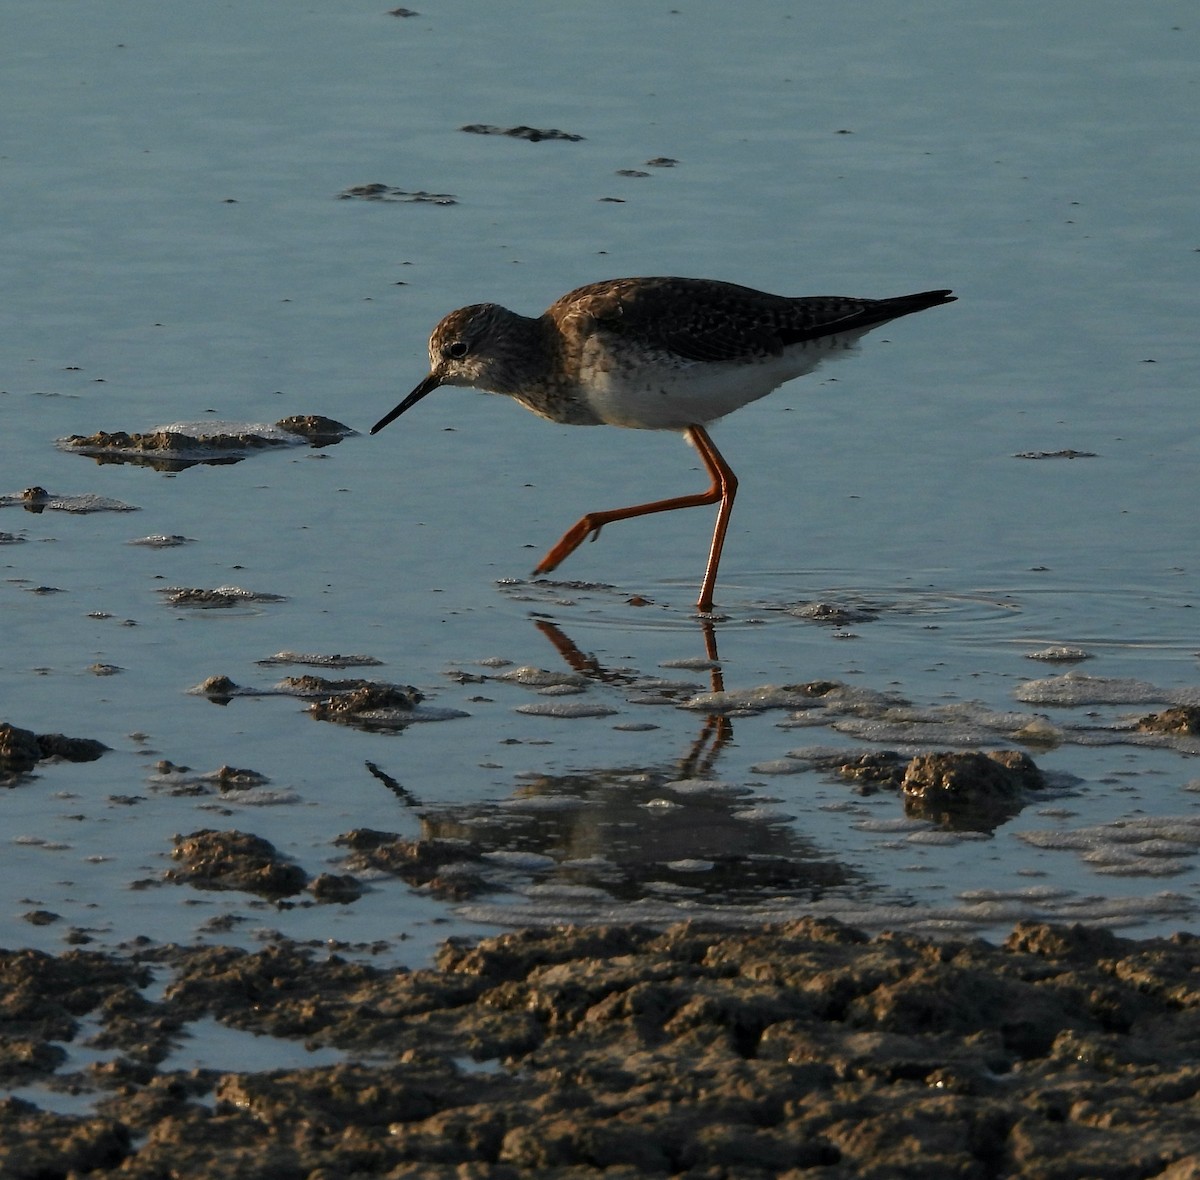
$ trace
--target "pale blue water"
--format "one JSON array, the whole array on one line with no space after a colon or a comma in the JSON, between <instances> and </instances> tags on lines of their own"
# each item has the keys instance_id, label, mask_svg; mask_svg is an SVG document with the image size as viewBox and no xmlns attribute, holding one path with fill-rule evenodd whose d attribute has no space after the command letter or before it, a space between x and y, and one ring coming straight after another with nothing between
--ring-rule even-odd
<instances>
[{"instance_id":1,"label":"pale blue water","mask_svg":"<svg viewBox=\"0 0 1200 1180\"><path fill-rule=\"evenodd\" d=\"M692 608L713 519L701 511L615 525L560 571L612 589L546 591L513 585L580 513L702 487L696 459L670 435L548 426L501 399L442 390L382 435L168 475L60 452L56 438L205 418L266 422L320 412L364 430L424 376L427 332L450 307L490 298L531 314L577 283L638 272L709 275L794 294L887 295L951 285L961 301L884 328L855 359L799 382L721 423L715 438L743 481L718 588L717 638L727 689L834 679L933 709L966 701L1077 726L1158 710L1200 685L1196 415L1200 160L1194 115L1200 30L1191 4L856 5L441 5L403 20L374 5L98 5L6 5L0 62L4 202L0 334L0 495L39 485L58 495L102 494L141 511L81 516L0 508L1 558L0 720L105 741L113 750L90 765L48 765L0 798L0 944L61 948L71 927L110 947L130 938L388 940L384 959L423 963L436 940L509 921L720 914L732 921L824 911L866 923L1003 934L1023 914L1114 922L1133 934L1196 926L1199 766L1186 750L1066 742L1033 758L1079 783L987 834L950 838L908 823L894 794L863 797L815 772L776 774L789 749L861 743L845 730L783 727L784 709L738 718L708 772L731 789L706 811L636 772L677 776L706 719L616 682L570 697L614 711L573 721L515 711L545 699L511 682L457 683L446 672L497 673L479 659L565 669L534 617L547 617L600 664L707 687L707 672L660 666L706 656ZM419 819L367 772L374 760L435 816L481 830L506 891L458 907L384 878L353 905L279 910L245 897L159 885L176 831L235 826L267 838L314 874L338 863L334 835L365 826L417 835ZM386 662L366 674L412 684L466 717L378 735L313 722L293 698L239 698L221 708L186 690L214 673L263 688L290 671L255 664L279 651L370 654ZM1160 702L1041 708L1015 699L1022 682L1065 671L1025 657L1053 643L1087 650L1081 673L1157 684ZM736 896L706 889L703 864L716 848L836 864L843 885ZM1080 850L1030 845L1020 833L1088 829L1134 817L1163 817L1176 853L1117 872L1083 856L1112 842L1087 835ZM268 775L275 805L168 795L149 782L159 757L206 772L228 763ZM207 613L165 605L163 587L226 585L286 596L286 601ZM781 609L808 600L872 604L876 619L833 630ZM343 189L371 182L456 196L453 206L338 200ZM559 128L584 140L537 142L460 132L469 122ZM156 532L194 539L178 549L127 546ZM638 867L635 895L595 883ZM228 934L200 928L223 912L248 918ZM1024 460L1015 453L1067 449L1095 458ZM61 915L48 927L21 921L35 907ZM585 862L578 875L542 872L562 860Z\"/></svg>"}]
</instances>

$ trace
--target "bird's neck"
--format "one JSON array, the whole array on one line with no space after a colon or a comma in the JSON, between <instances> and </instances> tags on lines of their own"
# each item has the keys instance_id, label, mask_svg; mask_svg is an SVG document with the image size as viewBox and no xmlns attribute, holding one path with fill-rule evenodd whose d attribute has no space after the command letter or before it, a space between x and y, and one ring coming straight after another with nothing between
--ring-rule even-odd
<instances>
[{"instance_id":1,"label":"bird's neck","mask_svg":"<svg viewBox=\"0 0 1200 1180\"><path fill-rule=\"evenodd\" d=\"M512 318L506 323L504 346L505 363L496 374L495 392L516 396L541 393L547 389L560 369L561 339L552 321L545 317L528 317L512 312Z\"/></svg>"}]
</instances>

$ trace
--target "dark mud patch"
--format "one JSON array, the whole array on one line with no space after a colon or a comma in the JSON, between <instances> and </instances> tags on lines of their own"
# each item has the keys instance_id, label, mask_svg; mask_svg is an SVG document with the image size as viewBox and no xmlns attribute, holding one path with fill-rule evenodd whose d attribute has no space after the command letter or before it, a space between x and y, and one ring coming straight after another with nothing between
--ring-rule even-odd
<instances>
[{"instance_id":1,"label":"dark mud patch","mask_svg":"<svg viewBox=\"0 0 1200 1180\"><path fill-rule=\"evenodd\" d=\"M94 739L71 738L61 734L40 734L3 722L0 726L0 786L13 786L29 774L39 762L54 759L73 762L86 762L98 760L110 747Z\"/></svg>"},{"instance_id":2,"label":"dark mud patch","mask_svg":"<svg viewBox=\"0 0 1200 1180\"><path fill-rule=\"evenodd\" d=\"M130 463L148 466L160 471L177 472L198 465L219 465L239 462L253 453L276 448L309 445L317 448L333 445L356 433L348 426L320 415L298 415L285 418L272 425L227 422L223 421L179 423L154 428L146 432L98 432L90 436L72 435L57 441L61 449L90 457L101 463Z\"/></svg>"},{"instance_id":3,"label":"dark mud patch","mask_svg":"<svg viewBox=\"0 0 1200 1180\"><path fill-rule=\"evenodd\" d=\"M1097 453L1073 449L1064 449L1055 451L1031 451L1016 453L1015 458L1030 460L1066 459L1088 458L1097 457Z\"/></svg>"},{"instance_id":4,"label":"dark mud patch","mask_svg":"<svg viewBox=\"0 0 1200 1180\"><path fill-rule=\"evenodd\" d=\"M427 203L446 206L458 204L458 198L452 194L430 192L423 190L405 190L380 183L371 183L347 188L338 194L339 199L355 199L393 203Z\"/></svg>"},{"instance_id":5,"label":"dark mud patch","mask_svg":"<svg viewBox=\"0 0 1200 1180\"><path fill-rule=\"evenodd\" d=\"M504 136L521 139L534 143L549 140L580 142L586 138L581 135L567 132L554 128L538 128L522 125L507 128L503 128L493 125L477 123L462 126L460 130L472 134Z\"/></svg>"},{"instance_id":6,"label":"dark mud patch","mask_svg":"<svg viewBox=\"0 0 1200 1180\"><path fill-rule=\"evenodd\" d=\"M472 944L447 943L432 969L397 972L310 952L288 941L254 953L232 948L146 948L129 960L92 954L0 953L0 1033L22 1046L15 1079L39 1078L52 1106L62 1051L87 1017L122 1055L71 1079L97 1095L94 1113L71 1117L16 1098L0 1104L0 1167L9 1175L89 1174L142 1178L254 1174L406 1177L643 1176L985 1177L1190 1176L1200 1167L1195 1110L1200 1088L1200 941L1188 935L1140 942L1078 927L1019 926L1003 946L886 935L873 939L835 922L807 919L733 934L687 923L662 931L620 926L520 931ZM213 1019L250 1033L340 1049L347 1059L322 1068L269 1069L269 1040L262 1072L162 1069L163 1052L196 1020ZM156 1002L140 995L149 967L166 987Z\"/></svg>"}]
</instances>

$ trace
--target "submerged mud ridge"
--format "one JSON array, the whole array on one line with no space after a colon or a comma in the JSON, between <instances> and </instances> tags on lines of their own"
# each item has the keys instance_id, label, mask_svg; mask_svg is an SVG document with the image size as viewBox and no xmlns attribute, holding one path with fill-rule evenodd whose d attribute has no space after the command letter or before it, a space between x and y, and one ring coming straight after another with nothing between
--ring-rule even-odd
<instances>
[{"instance_id":1,"label":"submerged mud ridge","mask_svg":"<svg viewBox=\"0 0 1200 1180\"><path fill-rule=\"evenodd\" d=\"M310 675L285 677L270 688L241 687L225 674L212 676L188 690L192 694L205 696L215 703L226 704L238 696L289 695L311 700L308 711L315 719L369 731L387 732L402 729L411 723L457 719L468 715L457 709L422 707L424 694L413 686L357 678L332 679ZM221 601L221 595L228 595L228 590L208 591L167 589L172 604L210 606L236 605L237 601ZM331 657L345 666L349 663L380 662L361 657ZM282 652L286 659L275 657L257 663L301 662ZM318 657L310 656L301 658L313 663Z\"/></svg>"},{"instance_id":2,"label":"submerged mud ridge","mask_svg":"<svg viewBox=\"0 0 1200 1180\"><path fill-rule=\"evenodd\" d=\"M0 494L0 507L21 507L31 514L39 515L46 511L61 511L79 515L101 512L131 512L140 510L136 507L117 500L89 493L77 495L51 493L41 486L31 486L18 493Z\"/></svg>"},{"instance_id":3,"label":"submerged mud ridge","mask_svg":"<svg viewBox=\"0 0 1200 1180\"><path fill-rule=\"evenodd\" d=\"M284 942L254 953L228 947L143 949L126 958L76 950L56 957L33 951L0 952L0 1073L10 1083L43 1086L48 1102L0 1101L0 1170L7 1176L91 1175L130 1177L477 1176L912 1177L1187 1177L1200 1171L1200 940L1189 935L1139 942L1079 927L1019 926L1003 946L886 935L871 939L834 921L805 920L735 933L686 924L660 931L624 926L519 931L473 944L447 943L432 969L395 973ZM168 1053L202 1017L251 1033L337 1048L344 1060L323 1067L243 1072L169 1069ZM86 1020L112 1059L69 1075L64 1053ZM52 1112L54 1090L94 1091L94 1110L78 1116Z\"/></svg>"},{"instance_id":4,"label":"submerged mud ridge","mask_svg":"<svg viewBox=\"0 0 1200 1180\"><path fill-rule=\"evenodd\" d=\"M527 140L534 143L549 140L559 140L573 142L584 141L584 136L554 128L537 128L525 125L503 128L489 124L477 123L462 126L460 130L470 133L485 135L500 135Z\"/></svg>"},{"instance_id":5,"label":"submerged mud ridge","mask_svg":"<svg viewBox=\"0 0 1200 1180\"><path fill-rule=\"evenodd\" d=\"M452 194L430 192L423 190L406 190L379 183L370 183L349 187L338 194L339 199L353 199L405 203L431 203L441 205L453 205L458 203L457 197Z\"/></svg>"}]
</instances>

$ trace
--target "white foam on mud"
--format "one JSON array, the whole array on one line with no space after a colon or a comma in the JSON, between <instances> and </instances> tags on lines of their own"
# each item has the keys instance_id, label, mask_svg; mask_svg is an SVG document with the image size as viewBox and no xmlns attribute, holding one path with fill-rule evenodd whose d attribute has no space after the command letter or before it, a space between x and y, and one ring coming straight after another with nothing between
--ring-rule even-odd
<instances>
[{"instance_id":1,"label":"white foam on mud","mask_svg":"<svg viewBox=\"0 0 1200 1180\"><path fill-rule=\"evenodd\" d=\"M596 718L615 714L617 710L609 706L598 703L583 702L551 701L550 702L525 704L516 707L515 711L523 714L564 719Z\"/></svg>"},{"instance_id":2,"label":"white foam on mud","mask_svg":"<svg viewBox=\"0 0 1200 1180\"><path fill-rule=\"evenodd\" d=\"M590 683L586 677L576 673L560 670L548 670L530 666L522 666L500 674L497 679L502 681L519 684L526 687L539 688L562 685L586 686Z\"/></svg>"},{"instance_id":3,"label":"white foam on mud","mask_svg":"<svg viewBox=\"0 0 1200 1180\"><path fill-rule=\"evenodd\" d=\"M1168 689L1138 679L1102 677L1070 672L1063 675L1027 681L1016 689L1014 694L1019 701L1032 704L1073 707L1103 704L1126 705L1142 705L1167 702L1178 704L1200 704L1200 688L1192 687Z\"/></svg>"}]
</instances>

